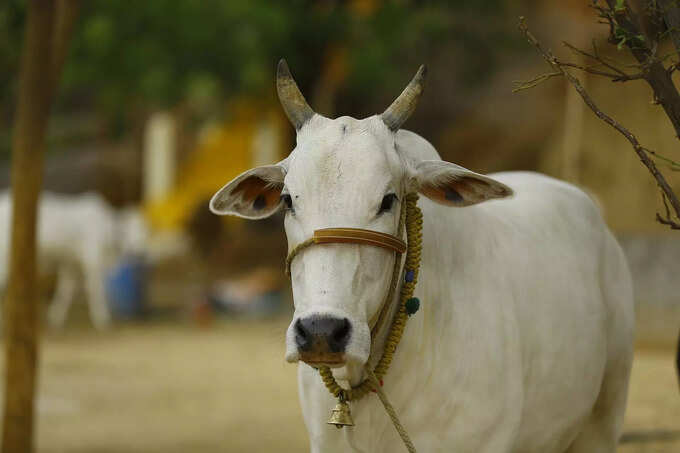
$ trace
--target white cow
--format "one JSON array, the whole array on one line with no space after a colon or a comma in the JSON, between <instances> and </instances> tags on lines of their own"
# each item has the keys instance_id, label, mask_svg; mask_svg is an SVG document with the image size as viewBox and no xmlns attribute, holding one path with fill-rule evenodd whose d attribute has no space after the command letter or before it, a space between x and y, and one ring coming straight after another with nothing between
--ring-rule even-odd
<instances>
[{"instance_id":1,"label":"white cow","mask_svg":"<svg viewBox=\"0 0 680 453\"><path fill-rule=\"evenodd\" d=\"M399 98L383 114L362 120L345 117L330 120L312 112L282 61L277 82L282 105L297 130L297 145L288 158L278 164L250 169L222 188L210 202L213 212L260 219L286 208L285 225L290 249L311 237L315 228L354 227L396 235L401 202L407 193L416 191L423 195L418 203L424 215L422 261L416 295L422 302L422 309L410 318L383 385L419 452L519 453L614 452L621 431L631 365L634 320L631 278L622 251L590 198L576 187L542 175L524 172L481 175L442 160L425 138L399 128L411 112L421 92L424 72L420 71ZM321 360L306 360L314 365L332 364L334 374L345 386L358 384L364 377L363 367L369 357L380 356L381 340L372 352L368 323L379 308L389 286L395 254L385 249L355 244L330 244L307 247L291 263L295 313L287 335L287 361L298 362L305 337L312 335ZM404 452L403 444L374 393L350 404L356 427L339 430L325 423L335 402L312 365L299 363L299 394L313 452Z\"/></svg>"},{"instance_id":2,"label":"white cow","mask_svg":"<svg viewBox=\"0 0 680 453\"><path fill-rule=\"evenodd\" d=\"M109 271L122 254L141 251L146 239L146 227L139 212L130 209L117 213L100 195L93 193L78 195L61 195L43 192L39 201L38 231L39 263L43 270L51 269L57 272L56 289L48 310L48 320L51 325L61 327L65 322L69 309L78 289L78 283L83 280L92 322L98 328L105 328L110 322L111 316L108 308L104 284ZM11 193L5 192L0 194L0 290L5 286L8 275L8 258L11 217Z\"/></svg>"}]
</instances>

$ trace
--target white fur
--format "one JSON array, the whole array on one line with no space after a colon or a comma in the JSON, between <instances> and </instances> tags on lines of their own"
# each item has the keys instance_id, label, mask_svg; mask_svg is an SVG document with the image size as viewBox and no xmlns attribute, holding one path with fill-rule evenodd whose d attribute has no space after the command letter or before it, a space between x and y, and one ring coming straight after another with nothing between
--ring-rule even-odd
<instances>
[{"instance_id":1,"label":"white fur","mask_svg":"<svg viewBox=\"0 0 680 453\"><path fill-rule=\"evenodd\" d=\"M315 115L298 133L297 146L285 163L284 192L291 194L295 211L286 214L285 226L290 249L313 234L314 229L328 227L356 227L396 234L399 205L387 214L376 215L383 195L393 190L402 201L404 194L428 181L444 183L465 176L473 186L480 176L487 184L469 189L479 201L515 191L513 197L462 208L442 206L422 196L419 202L424 218L422 261L416 295L421 301L421 310L411 317L383 385L419 452L529 453L614 452L621 429L632 357L633 311L631 280L623 254L592 201L582 191L570 185L535 173L501 173L485 177L442 161L430 143L409 131L390 132L376 116L361 121L346 117L331 120ZM362 378L361 368L370 350L367 322L377 310L388 287L394 256L382 249L352 244L315 245L300 253L291 264L295 312L287 338L287 360L298 360L292 327L297 319L314 312L347 317L353 326L345 367L334 370L337 377L356 383ZM324 386L316 370L299 363L299 392L312 452L392 452L405 450L378 398L371 394L350 406L356 427L339 430L326 424L335 401Z\"/></svg>"},{"instance_id":2,"label":"white fur","mask_svg":"<svg viewBox=\"0 0 680 453\"><path fill-rule=\"evenodd\" d=\"M117 259L124 253L142 253L147 236L146 224L138 210L126 209L119 216L99 194L90 193L79 195L62 195L42 193L39 202L38 229L39 262L42 268L55 268L57 275L56 289L48 311L48 321L57 328L64 324L71 304L78 290L79 280L83 279L92 322L99 329L109 325L111 318L107 303L104 284L107 274ZM4 288L8 275L8 259L11 218L11 195L7 191L0 195L0 290Z\"/></svg>"}]
</instances>

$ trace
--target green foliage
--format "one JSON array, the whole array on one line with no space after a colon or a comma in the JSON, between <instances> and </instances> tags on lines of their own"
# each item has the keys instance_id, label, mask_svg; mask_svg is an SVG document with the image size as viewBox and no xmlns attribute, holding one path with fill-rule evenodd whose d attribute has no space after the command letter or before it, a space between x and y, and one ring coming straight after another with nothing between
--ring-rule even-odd
<instances>
[{"instance_id":1,"label":"green foliage","mask_svg":"<svg viewBox=\"0 0 680 453\"><path fill-rule=\"evenodd\" d=\"M618 40L617 45L617 49L622 50L623 46L627 44L627 42L631 46L639 46L643 45L645 40L645 36L641 34L636 34L634 35L628 32L621 27L616 24L613 31L614 37Z\"/></svg>"},{"instance_id":2,"label":"green foliage","mask_svg":"<svg viewBox=\"0 0 680 453\"><path fill-rule=\"evenodd\" d=\"M344 48L348 54L349 78L343 94L364 104L394 93L422 62L427 62L446 52L456 51L465 63L450 70L465 72L469 82L480 81L480 73L488 73L497 54L503 52L508 36L498 30L482 35L479 30L488 30L486 18L503 15L503 0L407 2L376 2L381 6L371 14L362 14L347 3L324 0L202 0L148 0L136 2L101 0L84 0L62 77L57 108L62 110L85 109L107 116L124 127L125 118L136 112L182 104L217 110L224 100L240 94L260 96L271 94L275 67L279 57L286 57L299 83L307 94L318 77L326 54L333 47ZM4 0L0 5L0 66L10 69L0 71L0 132L6 130L11 108L21 43L25 4L20 0Z\"/></svg>"},{"instance_id":3,"label":"green foliage","mask_svg":"<svg viewBox=\"0 0 680 453\"><path fill-rule=\"evenodd\" d=\"M216 96L261 90L271 79L268 74L274 65L270 55L280 53L290 40L291 16L284 6L259 0L222 1L160 0L130 3L105 0L89 1L82 14L83 18L72 45L72 52L64 74L63 89L67 92L86 86L105 108L127 108L132 104L150 104L160 107L172 106L197 90L204 93L206 89L212 91L208 96Z\"/></svg>"}]
</instances>

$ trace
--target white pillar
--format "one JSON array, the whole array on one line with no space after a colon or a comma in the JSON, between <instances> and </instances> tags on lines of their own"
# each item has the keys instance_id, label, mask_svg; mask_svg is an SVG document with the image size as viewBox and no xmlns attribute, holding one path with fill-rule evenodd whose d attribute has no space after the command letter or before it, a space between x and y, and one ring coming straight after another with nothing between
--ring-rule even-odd
<instances>
[{"instance_id":1,"label":"white pillar","mask_svg":"<svg viewBox=\"0 0 680 453\"><path fill-rule=\"evenodd\" d=\"M265 118L261 119L256 125L253 132L252 147L252 166L269 165L276 162L280 159L279 152L280 147L277 126L270 114Z\"/></svg>"},{"instance_id":2,"label":"white pillar","mask_svg":"<svg viewBox=\"0 0 680 453\"><path fill-rule=\"evenodd\" d=\"M143 174L143 195L145 201L154 201L164 198L174 185L176 166L176 130L174 118L169 112L158 112L151 115L146 125L144 139Z\"/></svg>"}]
</instances>

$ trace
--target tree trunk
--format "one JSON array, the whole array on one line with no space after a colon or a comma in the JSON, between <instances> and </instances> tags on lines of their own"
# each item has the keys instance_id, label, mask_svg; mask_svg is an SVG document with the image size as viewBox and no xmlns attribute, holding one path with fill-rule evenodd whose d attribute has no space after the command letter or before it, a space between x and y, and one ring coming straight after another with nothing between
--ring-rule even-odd
<instances>
[{"instance_id":1,"label":"tree trunk","mask_svg":"<svg viewBox=\"0 0 680 453\"><path fill-rule=\"evenodd\" d=\"M669 34L677 52L680 52L680 7L676 0L658 0L658 7L662 10L661 12Z\"/></svg>"},{"instance_id":2,"label":"tree trunk","mask_svg":"<svg viewBox=\"0 0 680 453\"><path fill-rule=\"evenodd\" d=\"M5 346L6 360L4 413L2 439L3 453L24 453L33 451L34 402L38 353L38 329L36 275L36 243L37 203L42 182L46 132L51 102L66 51L68 39L75 19L75 11L68 11L73 6L71 0L58 0L61 10L57 16L54 0L29 0L19 83L19 89L12 142L12 162L11 166L12 200L11 244L9 258L9 279L5 302ZM55 27L59 31L55 37Z\"/></svg>"}]
</instances>

